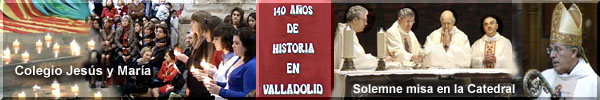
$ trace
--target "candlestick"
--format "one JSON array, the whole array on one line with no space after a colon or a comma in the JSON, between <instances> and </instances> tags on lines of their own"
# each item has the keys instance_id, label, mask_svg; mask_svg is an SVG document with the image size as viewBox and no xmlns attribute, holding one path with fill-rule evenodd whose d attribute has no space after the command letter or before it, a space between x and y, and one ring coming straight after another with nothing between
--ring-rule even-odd
<instances>
[{"instance_id":1,"label":"candlestick","mask_svg":"<svg viewBox=\"0 0 600 100\"><path fill-rule=\"evenodd\" d=\"M20 43L16 38L15 41L13 43L13 47L15 50L15 54L17 54L19 49L20 49Z\"/></svg>"},{"instance_id":2,"label":"candlestick","mask_svg":"<svg viewBox=\"0 0 600 100\"><path fill-rule=\"evenodd\" d=\"M353 62L354 44L353 45L354 39L356 32L353 30L348 26L344 31L342 39L343 41L343 45L342 50L343 48L343 56L342 56L344 60L341 70L342 71L355 70L354 64Z\"/></svg>"},{"instance_id":3,"label":"candlestick","mask_svg":"<svg viewBox=\"0 0 600 100\"><path fill-rule=\"evenodd\" d=\"M59 51L60 49L60 45L57 43L55 43L53 47L53 50L55 54L55 58L59 57L58 56Z\"/></svg>"},{"instance_id":4,"label":"candlestick","mask_svg":"<svg viewBox=\"0 0 600 100\"><path fill-rule=\"evenodd\" d=\"M89 42L87 42L88 47L91 51L92 50L95 48L95 44L96 44L94 40L92 38Z\"/></svg>"},{"instance_id":5,"label":"candlestick","mask_svg":"<svg viewBox=\"0 0 600 100\"><path fill-rule=\"evenodd\" d=\"M41 41L42 40L38 40L36 43L36 47L38 55L39 53L40 55L42 50L43 44Z\"/></svg>"},{"instance_id":6,"label":"candlestick","mask_svg":"<svg viewBox=\"0 0 600 100\"><path fill-rule=\"evenodd\" d=\"M26 51L20 56L22 56L23 62L28 62L30 60L29 56L30 56L28 52Z\"/></svg>"},{"instance_id":7,"label":"candlestick","mask_svg":"<svg viewBox=\"0 0 600 100\"><path fill-rule=\"evenodd\" d=\"M379 32L377 34L377 50L378 64L376 68L376 71L383 71L387 69L385 64L384 59L387 55L386 48L386 36L384 31L383 28L380 28Z\"/></svg>"},{"instance_id":8,"label":"candlestick","mask_svg":"<svg viewBox=\"0 0 600 100\"><path fill-rule=\"evenodd\" d=\"M49 35L51 34L47 34L45 37L45 41L48 49L49 47L50 49L50 47L52 40L52 36Z\"/></svg>"}]
</instances>

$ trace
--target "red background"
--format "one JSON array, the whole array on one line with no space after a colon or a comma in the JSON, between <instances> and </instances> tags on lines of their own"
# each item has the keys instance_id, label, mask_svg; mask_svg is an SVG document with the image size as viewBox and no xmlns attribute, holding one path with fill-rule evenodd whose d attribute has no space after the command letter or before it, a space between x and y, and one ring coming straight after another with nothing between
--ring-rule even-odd
<instances>
[{"instance_id":1,"label":"red background","mask_svg":"<svg viewBox=\"0 0 600 100\"><path fill-rule=\"evenodd\" d=\"M286 0L259 0L257 6L257 38L258 42L257 49L258 64L257 71L257 97L278 97L287 96L298 97L302 96L311 97L331 97L332 81L332 44L331 7L330 0L306 0L302 1ZM287 84L311 84L311 88L314 87L314 83L320 83L323 87L323 95L269 95L265 96L263 90L263 84L284 84L287 91ZM278 43L313 43L315 54L273 54L273 44ZM313 15L290 15L291 5L309 5L313 7ZM286 62L295 63L300 63L300 74L286 74ZM298 23L298 28L299 34L286 34L287 23ZM286 15L282 16L273 16L274 13L273 8L285 6L286 10Z\"/></svg>"}]
</instances>

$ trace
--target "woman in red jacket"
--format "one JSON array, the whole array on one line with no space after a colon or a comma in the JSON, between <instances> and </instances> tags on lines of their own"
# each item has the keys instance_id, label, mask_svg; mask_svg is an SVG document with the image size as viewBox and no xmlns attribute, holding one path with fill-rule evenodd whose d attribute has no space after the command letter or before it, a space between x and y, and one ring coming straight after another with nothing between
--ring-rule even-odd
<instances>
[{"instance_id":1,"label":"woman in red jacket","mask_svg":"<svg viewBox=\"0 0 600 100\"><path fill-rule=\"evenodd\" d=\"M163 94L167 91L174 88L171 84L171 82L174 78L176 75L180 73L178 67L175 63L176 63L176 59L174 58L175 56L173 50L166 50L165 56L164 57L165 61L162 64L162 66L157 77L158 78L162 80L162 81L166 83L165 85L157 88L153 88L152 91L152 95L153 97L157 97L161 94Z\"/></svg>"},{"instance_id":2,"label":"woman in red jacket","mask_svg":"<svg viewBox=\"0 0 600 100\"><path fill-rule=\"evenodd\" d=\"M103 10L101 16L103 18L107 18L105 17L113 18L117 13L118 15L118 12L116 8L114 7L113 2L112 0L107 0L107 2L106 6Z\"/></svg>"}]
</instances>

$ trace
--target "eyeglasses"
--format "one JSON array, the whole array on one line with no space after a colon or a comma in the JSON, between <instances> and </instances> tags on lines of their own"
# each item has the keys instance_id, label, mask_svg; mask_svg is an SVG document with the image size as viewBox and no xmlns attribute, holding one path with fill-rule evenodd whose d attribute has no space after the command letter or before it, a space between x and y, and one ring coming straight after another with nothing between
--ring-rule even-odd
<instances>
[{"instance_id":1,"label":"eyeglasses","mask_svg":"<svg viewBox=\"0 0 600 100\"><path fill-rule=\"evenodd\" d=\"M559 52L560 50L561 49L548 47L546 49L547 54L549 54L549 55L553 52Z\"/></svg>"}]
</instances>

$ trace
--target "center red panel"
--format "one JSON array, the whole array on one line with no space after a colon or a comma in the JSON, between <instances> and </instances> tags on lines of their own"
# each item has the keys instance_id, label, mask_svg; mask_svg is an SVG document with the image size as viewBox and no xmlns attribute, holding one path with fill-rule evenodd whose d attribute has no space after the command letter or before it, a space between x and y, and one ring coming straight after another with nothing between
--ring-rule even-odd
<instances>
[{"instance_id":1,"label":"center red panel","mask_svg":"<svg viewBox=\"0 0 600 100\"><path fill-rule=\"evenodd\" d=\"M332 48L331 6L330 1L326 0L293 1L289 0L278 1L273 0L260 1L257 5L258 23L257 21L258 49L258 53L257 86L257 97L328 97L331 95L332 83L332 64L331 60L332 56Z\"/></svg>"}]
</instances>

